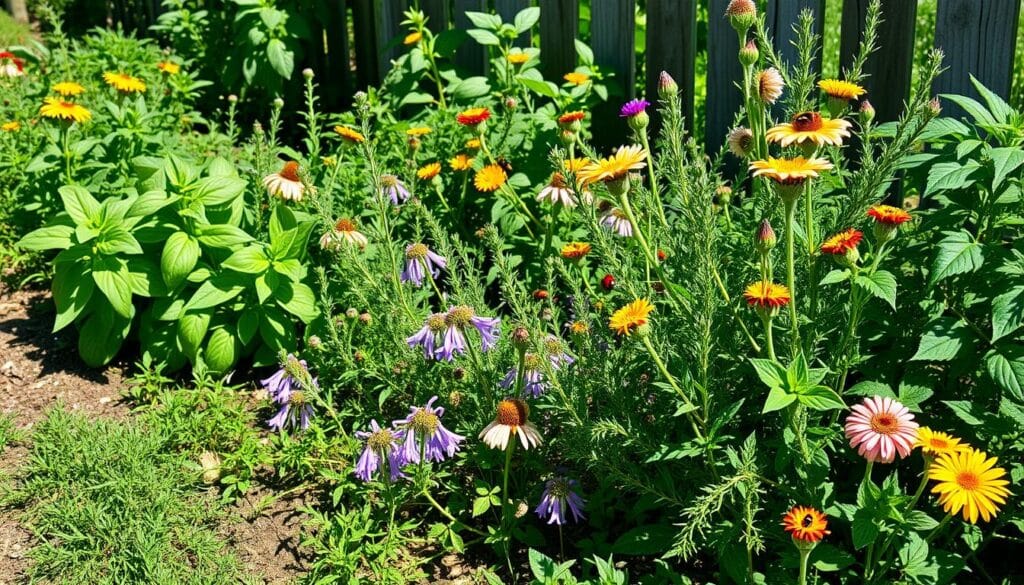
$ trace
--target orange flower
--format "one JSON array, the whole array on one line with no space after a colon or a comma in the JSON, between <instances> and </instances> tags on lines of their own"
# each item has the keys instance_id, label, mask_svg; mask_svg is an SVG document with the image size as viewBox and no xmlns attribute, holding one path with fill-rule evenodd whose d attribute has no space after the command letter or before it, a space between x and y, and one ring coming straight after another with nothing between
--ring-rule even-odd
<instances>
[{"instance_id":1,"label":"orange flower","mask_svg":"<svg viewBox=\"0 0 1024 585\"><path fill-rule=\"evenodd\" d=\"M138 78L123 73L113 72L105 72L102 77L106 83L118 91L124 94L139 93L146 91L146 86L144 82Z\"/></svg>"},{"instance_id":2,"label":"orange flower","mask_svg":"<svg viewBox=\"0 0 1024 585\"><path fill-rule=\"evenodd\" d=\"M457 115L457 122L466 126L473 126L481 123L485 121L490 117L490 113L487 108L480 107L468 109L462 112Z\"/></svg>"},{"instance_id":3,"label":"orange flower","mask_svg":"<svg viewBox=\"0 0 1024 585\"><path fill-rule=\"evenodd\" d=\"M826 254L841 255L845 254L849 251L856 249L858 245L863 239L863 232L852 228L836 234L823 242L821 246L821 251Z\"/></svg>"},{"instance_id":4,"label":"orange flower","mask_svg":"<svg viewBox=\"0 0 1024 585\"><path fill-rule=\"evenodd\" d=\"M767 281L760 281L749 285L745 290L744 294L749 306L764 309L778 309L788 304L791 298L790 291L785 285L775 283Z\"/></svg>"},{"instance_id":5,"label":"orange flower","mask_svg":"<svg viewBox=\"0 0 1024 585\"><path fill-rule=\"evenodd\" d=\"M422 34L419 32L412 32L405 37L403 41L403 45L410 45L417 44L422 38Z\"/></svg>"},{"instance_id":6,"label":"orange flower","mask_svg":"<svg viewBox=\"0 0 1024 585\"><path fill-rule=\"evenodd\" d=\"M473 159L464 153L460 153L448 161L450 166L455 171L465 171L471 169Z\"/></svg>"},{"instance_id":7,"label":"orange flower","mask_svg":"<svg viewBox=\"0 0 1024 585\"><path fill-rule=\"evenodd\" d=\"M529 54L524 53L520 52L518 53L511 53L508 55L507 60L510 64L517 65L521 65L526 63L530 58Z\"/></svg>"},{"instance_id":8,"label":"orange flower","mask_svg":"<svg viewBox=\"0 0 1024 585\"><path fill-rule=\"evenodd\" d=\"M639 299L615 311L609 321L609 327L619 335L628 336L634 329L638 329L648 323L648 316L654 310L654 306L646 299Z\"/></svg>"},{"instance_id":9,"label":"orange flower","mask_svg":"<svg viewBox=\"0 0 1024 585\"><path fill-rule=\"evenodd\" d=\"M433 162L423 166L417 171L417 175L420 179L425 181L430 180L437 176L441 170L441 164L438 162Z\"/></svg>"},{"instance_id":10,"label":"orange flower","mask_svg":"<svg viewBox=\"0 0 1024 585\"><path fill-rule=\"evenodd\" d=\"M592 248L589 243L581 242L570 242L561 248L561 256L566 259L575 260L582 258L588 254L589 254Z\"/></svg>"},{"instance_id":11,"label":"orange flower","mask_svg":"<svg viewBox=\"0 0 1024 585\"><path fill-rule=\"evenodd\" d=\"M585 118L585 113L581 111L575 111L562 114L558 119L559 124L566 125L572 124L572 123L581 121Z\"/></svg>"},{"instance_id":12,"label":"orange flower","mask_svg":"<svg viewBox=\"0 0 1024 585\"><path fill-rule=\"evenodd\" d=\"M866 214L878 223L890 226L897 226L911 220L911 215L906 211L897 207L886 205L879 205L871 207Z\"/></svg>"},{"instance_id":13,"label":"orange flower","mask_svg":"<svg viewBox=\"0 0 1024 585\"><path fill-rule=\"evenodd\" d=\"M176 63L167 61L157 63L157 68L162 72L168 75L177 75L180 71L180 66Z\"/></svg>"},{"instance_id":14,"label":"orange flower","mask_svg":"<svg viewBox=\"0 0 1024 585\"><path fill-rule=\"evenodd\" d=\"M424 127L413 127L406 130L406 134L411 137L419 137L423 136L432 132L431 128L423 126Z\"/></svg>"},{"instance_id":15,"label":"orange flower","mask_svg":"<svg viewBox=\"0 0 1024 585\"><path fill-rule=\"evenodd\" d=\"M365 137L359 132L346 126L338 125L334 127L333 131L350 143L361 143L365 141Z\"/></svg>"},{"instance_id":16,"label":"orange flower","mask_svg":"<svg viewBox=\"0 0 1024 585\"><path fill-rule=\"evenodd\" d=\"M827 529L827 518L823 513L812 507L795 506L783 516L782 525L785 531L791 535L793 539L809 543L817 543L831 532Z\"/></svg>"},{"instance_id":17,"label":"orange flower","mask_svg":"<svg viewBox=\"0 0 1024 585\"><path fill-rule=\"evenodd\" d=\"M500 166L496 164L491 164L484 167L477 172L474 178L474 185L479 191L486 192L492 192L503 186L507 179L507 175L504 169Z\"/></svg>"},{"instance_id":18,"label":"orange flower","mask_svg":"<svg viewBox=\"0 0 1024 585\"><path fill-rule=\"evenodd\" d=\"M589 81L590 77L589 75L582 73L574 72L564 74L563 79L571 84L579 86Z\"/></svg>"}]
</instances>

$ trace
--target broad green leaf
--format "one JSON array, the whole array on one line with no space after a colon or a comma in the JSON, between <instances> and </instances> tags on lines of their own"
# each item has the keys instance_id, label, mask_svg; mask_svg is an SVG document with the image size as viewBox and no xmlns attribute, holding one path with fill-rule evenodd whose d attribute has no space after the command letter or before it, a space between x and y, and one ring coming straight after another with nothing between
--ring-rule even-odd
<instances>
[{"instance_id":1,"label":"broad green leaf","mask_svg":"<svg viewBox=\"0 0 1024 585\"><path fill-rule=\"evenodd\" d=\"M290 79L294 68L294 53L288 49L284 42L279 39L271 39L267 45L266 50L266 55L273 69L284 79Z\"/></svg>"},{"instance_id":2,"label":"broad green leaf","mask_svg":"<svg viewBox=\"0 0 1024 585\"><path fill-rule=\"evenodd\" d=\"M1012 107L1008 104L997 94L989 89L971 74L970 79L972 84L979 94L985 101L989 111L995 121L1001 124L1006 123L1010 116L1014 113Z\"/></svg>"},{"instance_id":3,"label":"broad green leaf","mask_svg":"<svg viewBox=\"0 0 1024 585\"><path fill-rule=\"evenodd\" d=\"M212 331L203 353L205 363L212 373L216 375L223 375L234 365L238 357L240 348L234 335L225 328L219 327Z\"/></svg>"},{"instance_id":4,"label":"broad green leaf","mask_svg":"<svg viewBox=\"0 0 1024 585\"><path fill-rule=\"evenodd\" d=\"M994 148L989 151L989 157L991 158L994 168L994 172L992 186L992 192L997 193L1000 186L1007 176L1024 163L1024 150L1018 147L1002 147L1000 148Z\"/></svg>"},{"instance_id":5,"label":"broad green leaf","mask_svg":"<svg viewBox=\"0 0 1024 585\"><path fill-rule=\"evenodd\" d=\"M994 381L1004 390L1014 397L1017 401L1024 402L1024 349L1016 346L1009 349L1002 349L998 348L987 356L986 361L987 371Z\"/></svg>"},{"instance_id":6,"label":"broad green leaf","mask_svg":"<svg viewBox=\"0 0 1024 585\"><path fill-rule=\"evenodd\" d=\"M58 191L63 202L65 209L76 224L82 225L89 224L98 218L100 208L100 204L89 191L80 186L74 185L66 185L59 188Z\"/></svg>"},{"instance_id":7,"label":"broad green leaf","mask_svg":"<svg viewBox=\"0 0 1024 585\"><path fill-rule=\"evenodd\" d=\"M246 345L252 340L259 328L260 316L256 308L251 307L247 307L239 316L237 327L238 336L241 342Z\"/></svg>"},{"instance_id":8,"label":"broad green leaf","mask_svg":"<svg viewBox=\"0 0 1024 585\"><path fill-rule=\"evenodd\" d=\"M261 274L269 268L270 264L265 251L260 244L253 244L240 249L236 251L227 259L223 262L222 267L248 274Z\"/></svg>"},{"instance_id":9,"label":"broad green leaf","mask_svg":"<svg viewBox=\"0 0 1024 585\"><path fill-rule=\"evenodd\" d=\"M500 45L500 39L492 32L481 29L470 29L465 32L479 44L485 46L496 46Z\"/></svg>"},{"instance_id":10,"label":"broad green leaf","mask_svg":"<svg viewBox=\"0 0 1024 585\"><path fill-rule=\"evenodd\" d=\"M470 100L487 95L490 91L490 86L486 77L481 77L480 76L467 78L450 86L449 89L454 98L458 100Z\"/></svg>"},{"instance_id":11,"label":"broad green leaf","mask_svg":"<svg viewBox=\"0 0 1024 585\"><path fill-rule=\"evenodd\" d=\"M915 531L908 534L908 540L899 551L900 565L901 563L903 573L909 576L918 575L926 572L928 563L929 553L929 547L926 541L919 536Z\"/></svg>"},{"instance_id":12,"label":"broad green leaf","mask_svg":"<svg viewBox=\"0 0 1024 585\"><path fill-rule=\"evenodd\" d=\"M221 275L205 281L193 295L185 306L185 311L205 309L217 306L232 299L242 292L245 288L241 281Z\"/></svg>"},{"instance_id":13,"label":"broad green leaf","mask_svg":"<svg viewBox=\"0 0 1024 585\"><path fill-rule=\"evenodd\" d=\"M518 34L527 33L538 21L541 14L541 9L538 7L529 7L520 11L514 18L514 25Z\"/></svg>"},{"instance_id":14,"label":"broad green leaf","mask_svg":"<svg viewBox=\"0 0 1024 585\"><path fill-rule=\"evenodd\" d=\"M126 218L142 218L156 213L168 205L178 200L179 196L168 196L166 192L158 190L153 190L144 193L136 199L126 213Z\"/></svg>"},{"instance_id":15,"label":"broad green leaf","mask_svg":"<svg viewBox=\"0 0 1024 585\"><path fill-rule=\"evenodd\" d=\"M981 245L975 241L972 235L964 230L956 232L947 232L946 236L938 245L938 252L930 270L929 279L929 286L933 286L940 281L953 275L977 271L981 266L984 259Z\"/></svg>"},{"instance_id":16,"label":"broad green leaf","mask_svg":"<svg viewBox=\"0 0 1024 585\"><path fill-rule=\"evenodd\" d=\"M52 332L57 332L73 322L82 312L88 304L95 289L95 283L88 271L88 267L80 263L68 263L57 265L51 285L57 312Z\"/></svg>"},{"instance_id":17,"label":"broad green leaf","mask_svg":"<svg viewBox=\"0 0 1024 585\"><path fill-rule=\"evenodd\" d=\"M880 531L871 511L861 507L854 515L852 526L853 543L855 548L859 550L874 542L877 538Z\"/></svg>"},{"instance_id":18,"label":"broad green leaf","mask_svg":"<svg viewBox=\"0 0 1024 585\"><path fill-rule=\"evenodd\" d=\"M496 29L501 26L502 22L500 16L484 12L466 11L465 15L475 27L483 29Z\"/></svg>"},{"instance_id":19,"label":"broad green leaf","mask_svg":"<svg viewBox=\"0 0 1024 585\"><path fill-rule=\"evenodd\" d=\"M79 353L85 363L91 367L99 367L105 365L117 354L130 327L132 320L119 317L107 304L103 303L86 318L79 330L78 347Z\"/></svg>"},{"instance_id":20,"label":"broad green leaf","mask_svg":"<svg viewBox=\"0 0 1024 585\"><path fill-rule=\"evenodd\" d=\"M814 410L823 411L835 409L845 409L846 405L840 396L833 390L825 386L818 385L803 389L797 396L798 401L809 408Z\"/></svg>"},{"instance_id":21,"label":"broad green leaf","mask_svg":"<svg viewBox=\"0 0 1024 585\"><path fill-rule=\"evenodd\" d=\"M518 76L517 79L526 87L539 95L553 99L558 99L559 95L558 87L554 84L548 81L532 79L522 76Z\"/></svg>"},{"instance_id":22,"label":"broad green leaf","mask_svg":"<svg viewBox=\"0 0 1024 585\"><path fill-rule=\"evenodd\" d=\"M199 228L198 240L204 245L215 248L228 249L232 249L237 246L251 242L253 237L240 228L231 225L223 224L214 224L216 225L203 226Z\"/></svg>"},{"instance_id":23,"label":"broad green leaf","mask_svg":"<svg viewBox=\"0 0 1024 585\"><path fill-rule=\"evenodd\" d=\"M300 282L307 277L307 269L299 259L292 258L285 260L272 262L272 268L278 273L288 278L294 282Z\"/></svg>"},{"instance_id":24,"label":"broad green leaf","mask_svg":"<svg viewBox=\"0 0 1024 585\"><path fill-rule=\"evenodd\" d=\"M192 271L198 261L201 252L198 242L185 232L176 232L169 237L162 251L160 267L163 279L167 286L172 289L176 288Z\"/></svg>"},{"instance_id":25,"label":"broad green leaf","mask_svg":"<svg viewBox=\"0 0 1024 585\"><path fill-rule=\"evenodd\" d=\"M574 39L574 44L575 50L583 65L590 66L594 65L594 54L590 47L585 43L578 39Z\"/></svg>"},{"instance_id":26,"label":"broad green leaf","mask_svg":"<svg viewBox=\"0 0 1024 585\"><path fill-rule=\"evenodd\" d=\"M834 269L829 272L820 282L821 285L825 285L834 284L846 281L850 277L851 273L849 269Z\"/></svg>"},{"instance_id":27,"label":"broad green leaf","mask_svg":"<svg viewBox=\"0 0 1024 585\"><path fill-rule=\"evenodd\" d=\"M929 324L928 328L921 338L918 350L910 360L925 361L949 361L955 358L962 348L971 338L968 326L958 319L947 317L940 317Z\"/></svg>"},{"instance_id":28,"label":"broad green leaf","mask_svg":"<svg viewBox=\"0 0 1024 585\"><path fill-rule=\"evenodd\" d=\"M762 414L779 410L788 406L797 400L797 395L788 393L782 387L774 387L769 392L762 410Z\"/></svg>"},{"instance_id":29,"label":"broad green leaf","mask_svg":"<svg viewBox=\"0 0 1024 585\"><path fill-rule=\"evenodd\" d=\"M996 121L988 110L981 104L972 98L965 96L953 94L941 94L940 97L953 102L958 105L972 117L975 123L990 126L994 126Z\"/></svg>"},{"instance_id":30,"label":"broad green leaf","mask_svg":"<svg viewBox=\"0 0 1024 585\"><path fill-rule=\"evenodd\" d=\"M128 266L128 278L133 294L144 297L161 297L167 294L167 288L164 282L160 268L153 260L143 257L132 258Z\"/></svg>"},{"instance_id":31,"label":"broad green leaf","mask_svg":"<svg viewBox=\"0 0 1024 585\"><path fill-rule=\"evenodd\" d=\"M206 336L211 319L211 314L204 311L202 312L186 312L177 323L178 340L183 351L194 364L196 360L198 350Z\"/></svg>"},{"instance_id":32,"label":"broad green leaf","mask_svg":"<svg viewBox=\"0 0 1024 585\"><path fill-rule=\"evenodd\" d=\"M108 255L116 255L120 254L131 255L136 255L144 253L141 246L134 236L124 229L120 227L116 227L112 229L104 230L96 240L94 244L98 253Z\"/></svg>"},{"instance_id":33,"label":"broad green leaf","mask_svg":"<svg viewBox=\"0 0 1024 585\"><path fill-rule=\"evenodd\" d=\"M51 225L33 231L24 236L17 244L18 247L30 250L39 251L53 249L67 249L73 245L72 237L75 233L74 227L63 225Z\"/></svg>"},{"instance_id":34,"label":"broad green leaf","mask_svg":"<svg viewBox=\"0 0 1024 585\"><path fill-rule=\"evenodd\" d=\"M910 383L906 380L902 380L900 385L897 399L911 410L916 412L920 412L920 405L934 395L934 391L930 388L925 386Z\"/></svg>"},{"instance_id":35,"label":"broad green leaf","mask_svg":"<svg viewBox=\"0 0 1024 585\"><path fill-rule=\"evenodd\" d=\"M195 184L195 196L206 205L218 205L226 203L242 195L247 185L245 180L237 177L221 175L201 178Z\"/></svg>"},{"instance_id":36,"label":"broad green leaf","mask_svg":"<svg viewBox=\"0 0 1024 585\"><path fill-rule=\"evenodd\" d=\"M787 373L785 369L773 360L756 358L751 358L750 361L762 383L771 388L785 385L786 375Z\"/></svg>"},{"instance_id":37,"label":"broad green leaf","mask_svg":"<svg viewBox=\"0 0 1024 585\"><path fill-rule=\"evenodd\" d=\"M106 297L113 309L120 315L128 319L133 317L133 309L131 300L132 294L131 286L128 280L127 269L122 265L118 266L109 262L94 262L92 276L97 286Z\"/></svg>"},{"instance_id":38,"label":"broad green leaf","mask_svg":"<svg viewBox=\"0 0 1024 585\"><path fill-rule=\"evenodd\" d=\"M982 425L985 422L982 420L983 414L976 409L973 402L965 400L960 400L956 401L943 401L941 402L951 409L956 416L969 425L974 426Z\"/></svg>"},{"instance_id":39,"label":"broad green leaf","mask_svg":"<svg viewBox=\"0 0 1024 585\"><path fill-rule=\"evenodd\" d=\"M305 323L309 323L319 315L315 295L311 288L304 284L284 281L278 287L274 294L279 305L287 311L300 319Z\"/></svg>"},{"instance_id":40,"label":"broad green leaf","mask_svg":"<svg viewBox=\"0 0 1024 585\"><path fill-rule=\"evenodd\" d=\"M883 270L879 270L874 273L869 275L858 275L856 279L856 283L867 291L873 296L886 301L895 311L896 307L896 302L897 282L895 278L890 272Z\"/></svg>"},{"instance_id":41,"label":"broad green leaf","mask_svg":"<svg viewBox=\"0 0 1024 585\"><path fill-rule=\"evenodd\" d=\"M887 384L875 381L861 381L846 391L846 394L861 396L880 396L884 397L897 398L891 387Z\"/></svg>"},{"instance_id":42,"label":"broad green leaf","mask_svg":"<svg viewBox=\"0 0 1024 585\"><path fill-rule=\"evenodd\" d=\"M992 302L992 342L1002 338L1014 332L1024 324L1024 286L1014 286L1006 292L995 297Z\"/></svg>"},{"instance_id":43,"label":"broad green leaf","mask_svg":"<svg viewBox=\"0 0 1024 585\"><path fill-rule=\"evenodd\" d=\"M981 168L981 164L973 159L962 164L958 162L944 162L933 165L929 171L924 197L936 192L946 190L960 189L974 183L974 179L970 178L973 172Z\"/></svg>"}]
</instances>

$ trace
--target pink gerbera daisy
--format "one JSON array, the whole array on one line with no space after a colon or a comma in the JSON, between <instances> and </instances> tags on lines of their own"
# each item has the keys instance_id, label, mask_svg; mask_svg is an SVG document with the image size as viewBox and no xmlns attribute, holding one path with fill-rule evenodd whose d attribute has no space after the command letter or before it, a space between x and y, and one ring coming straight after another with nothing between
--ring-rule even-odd
<instances>
[{"instance_id":1,"label":"pink gerbera daisy","mask_svg":"<svg viewBox=\"0 0 1024 585\"><path fill-rule=\"evenodd\" d=\"M846 419L845 433L852 447L856 447L860 455L872 462L891 463L896 456L905 457L911 452L917 436L918 424L906 406L891 398L876 396L865 398L863 402L852 407L852 414Z\"/></svg>"}]
</instances>

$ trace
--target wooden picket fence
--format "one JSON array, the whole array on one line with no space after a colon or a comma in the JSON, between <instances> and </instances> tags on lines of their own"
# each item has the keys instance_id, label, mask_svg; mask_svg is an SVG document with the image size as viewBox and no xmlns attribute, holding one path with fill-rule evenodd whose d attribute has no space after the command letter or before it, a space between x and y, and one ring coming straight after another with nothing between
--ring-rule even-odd
<instances>
[{"instance_id":1,"label":"wooden picket fence","mask_svg":"<svg viewBox=\"0 0 1024 585\"><path fill-rule=\"evenodd\" d=\"M590 43L599 66L613 73L627 92L621 99L633 98L639 74L647 95L654 95L659 71L668 71L682 87L687 119L692 120L696 57L699 50L707 50L705 135L709 149L718 149L741 103L736 84L741 75L736 35L723 15L729 0L647 0L646 63L638 63L635 47L635 12L638 0L590 0ZM314 19L313 41L307 51L305 64L317 70L325 105L336 109L345 106L356 89L379 83L402 47L398 40L404 33L399 23L412 0L309 0L326 9L327 17ZM1000 96L1009 97L1021 0L938 0L934 40L946 53L946 72L934 83L934 93L976 94L968 79L971 73ZM494 10L509 22L520 9L533 5L541 7L539 35L520 38L522 45L538 39L544 76L554 81L577 66L573 40L578 36L580 0L418 0L433 30L472 27L464 12ZM880 121L893 120L899 115L910 89L917 7L917 0L882 0L884 22L880 30L879 49L868 61L866 86ZM777 51L790 63L795 59L792 26L801 10L812 10L819 35L824 22L825 0L766 0L766 20ZM851 61L861 37L869 0L842 0L840 63L843 67ZM156 0L107 0L114 21L121 21L130 29L144 31L146 21L152 19ZM486 69L485 49L468 40L459 50L455 61L468 73L479 74ZM706 2L709 16L705 47L697 47L697 2ZM953 103L944 103L945 112L955 115L961 113Z\"/></svg>"}]
</instances>

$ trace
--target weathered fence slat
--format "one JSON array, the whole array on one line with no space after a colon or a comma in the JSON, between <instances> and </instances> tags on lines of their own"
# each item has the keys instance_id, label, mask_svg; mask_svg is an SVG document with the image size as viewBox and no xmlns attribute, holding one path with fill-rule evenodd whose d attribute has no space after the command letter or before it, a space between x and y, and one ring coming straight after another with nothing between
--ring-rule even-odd
<instances>
[{"instance_id":1,"label":"weathered fence slat","mask_svg":"<svg viewBox=\"0 0 1024 585\"><path fill-rule=\"evenodd\" d=\"M356 76L358 88L364 89L369 86L378 84L381 78L379 55L378 32L376 22L375 0L353 0L353 15L354 45L356 61Z\"/></svg>"},{"instance_id":2,"label":"weathered fence slat","mask_svg":"<svg viewBox=\"0 0 1024 585\"><path fill-rule=\"evenodd\" d=\"M868 90L867 97L876 112L877 121L882 122L896 120L904 110L905 101L909 98L913 55L917 3L903 0L882 0L882 21L878 33L878 49L865 61L864 72L866 76L862 84ZM845 71L853 62L863 36L869 0L845 0L843 6L840 57L841 69Z\"/></svg>"},{"instance_id":3,"label":"weathered fence slat","mask_svg":"<svg viewBox=\"0 0 1024 585\"><path fill-rule=\"evenodd\" d=\"M486 51L484 47L467 37L465 41L457 50L455 61L458 66L475 75L483 75L487 69ZM454 19L455 27L460 30L467 30L473 27L472 23L465 15L466 11L477 12L486 12L486 0L454 0Z\"/></svg>"},{"instance_id":4,"label":"weathered fence slat","mask_svg":"<svg viewBox=\"0 0 1024 585\"><path fill-rule=\"evenodd\" d=\"M324 61L321 65L323 70L316 73L323 74L321 87L325 89L325 105L333 109L338 109L350 99L353 92L349 55L349 43L347 21L347 0L337 0L325 4L326 16L323 25L324 35L315 39L326 53Z\"/></svg>"},{"instance_id":5,"label":"weathered fence slat","mask_svg":"<svg viewBox=\"0 0 1024 585\"><path fill-rule=\"evenodd\" d=\"M495 10L501 17L504 22L512 23L516 14L523 9L529 7L531 3L530 0L494 0ZM525 33L516 38L515 46L530 46L530 33Z\"/></svg>"},{"instance_id":6,"label":"weathered fence slat","mask_svg":"<svg viewBox=\"0 0 1024 585\"><path fill-rule=\"evenodd\" d=\"M784 63L794 66L798 63L798 52L794 42L796 38L794 27L798 22L800 13L807 9L811 11L814 17L814 32L818 37L820 44L824 27L824 16L825 0L770 0L767 7L766 18L766 30L773 40L773 47ZM814 63L814 70L820 72L822 55L819 51Z\"/></svg>"},{"instance_id":7,"label":"weathered fence slat","mask_svg":"<svg viewBox=\"0 0 1024 585\"><path fill-rule=\"evenodd\" d=\"M972 74L988 88L1005 99L1009 96L1013 67L1015 42L1020 10L1020 0L939 0L935 34L935 46L943 49L946 57L944 64L948 69L935 80L933 88L934 93L954 93L978 97L968 75ZM958 116L964 113L959 107L948 101L943 104L948 115Z\"/></svg>"},{"instance_id":8,"label":"weathered fence slat","mask_svg":"<svg viewBox=\"0 0 1024 585\"><path fill-rule=\"evenodd\" d=\"M540 26L540 40L542 72L546 79L560 83L563 75L574 70L576 63L575 40L578 35L578 0L540 0L539 5L541 9Z\"/></svg>"},{"instance_id":9,"label":"weathered fence slat","mask_svg":"<svg viewBox=\"0 0 1024 585\"><path fill-rule=\"evenodd\" d=\"M742 81L742 67L737 57L739 47L736 33L724 15L729 0L709 0L709 4L706 117L705 126L705 142L709 153L715 154L724 142L742 102L741 90L736 85Z\"/></svg>"},{"instance_id":10,"label":"weathered fence slat","mask_svg":"<svg viewBox=\"0 0 1024 585\"><path fill-rule=\"evenodd\" d=\"M693 122L696 50L696 0L648 0L647 8L646 67L646 81L645 86L647 98L652 101L656 100L658 95L657 91L660 72L665 71L673 77L682 90L681 96L684 116L688 127L692 128Z\"/></svg>"},{"instance_id":11,"label":"weathered fence slat","mask_svg":"<svg viewBox=\"0 0 1024 585\"><path fill-rule=\"evenodd\" d=\"M398 56L401 50L400 37L404 36L400 22L404 19L403 13L407 8L407 0L376 0L378 10L377 25L378 31L379 69L382 79L390 67L390 62ZM398 46L394 45L395 38L399 38Z\"/></svg>"},{"instance_id":12,"label":"weathered fence slat","mask_svg":"<svg viewBox=\"0 0 1024 585\"><path fill-rule=\"evenodd\" d=\"M427 28L436 33L442 32L448 30L450 22L449 7L449 2L446 0L420 0L420 7L428 19L427 24Z\"/></svg>"},{"instance_id":13,"label":"weathered fence slat","mask_svg":"<svg viewBox=\"0 0 1024 585\"><path fill-rule=\"evenodd\" d=\"M619 87L623 94L622 98L627 100L634 97L636 64L635 53L635 0L592 0L591 11L591 23L592 47L597 65L614 74L615 85ZM597 125L594 129L595 142L599 145L607 146L627 135L625 122ZM612 95L610 102L599 107L595 113L595 119L616 119L616 98Z\"/></svg>"}]
</instances>

